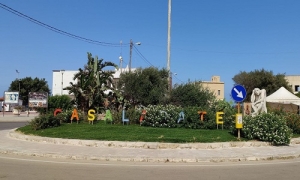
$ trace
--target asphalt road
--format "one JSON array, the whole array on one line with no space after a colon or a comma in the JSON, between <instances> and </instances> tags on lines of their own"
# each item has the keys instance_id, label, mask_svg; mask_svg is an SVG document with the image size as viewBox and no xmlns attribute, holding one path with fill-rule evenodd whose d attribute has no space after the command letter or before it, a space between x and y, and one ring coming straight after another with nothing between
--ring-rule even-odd
<instances>
[{"instance_id":1,"label":"asphalt road","mask_svg":"<svg viewBox=\"0 0 300 180\"><path fill-rule=\"evenodd\" d=\"M28 122L0 122L0 130L11 129L12 129L24 126L28 124Z\"/></svg>"},{"instance_id":2,"label":"asphalt road","mask_svg":"<svg viewBox=\"0 0 300 180\"><path fill-rule=\"evenodd\" d=\"M32 157L26 157L7 155L2 154L0 157L0 162L1 166L0 171L0 179L11 180L19 179L26 180L38 179L49 180L69 179L76 180L102 179L123 180L131 180L135 179L152 180L162 179L167 180L191 180L195 179L226 180L230 179L249 180L257 179L272 180L280 180L284 179L293 180L298 180L300 176L298 171L300 167L300 160L279 161L261 162L211 163L145 163L123 162L109 162L105 163L97 161L91 161L51 159Z\"/></svg>"},{"instance_id":3,"label":"asphalt road","mask_svg":"<svg viewBox=\"0 0 300 180\"><path fill-rule=\"evenodd\" d=\"M121 162L109 162L86 160L77 160L28 156L23 156L15 154L0 154L0 179L11 180L20 179L24 180L41 179L47 180L58 179L86 180L91 179L114 179L112 180L137 179L149 180L156 179L172 180L193 179L209 179L213 180L226 179L237 179L248 180L252 179L277 180L287 179L292 180L300 179L299 171L300 167L300 159L292 159L284 161L276 160L268 161L264 161L213 163L165 163ZM0 130L9 129L20 127L25 125L28 122L0 122Z\"/></svg>"}]
</instances>

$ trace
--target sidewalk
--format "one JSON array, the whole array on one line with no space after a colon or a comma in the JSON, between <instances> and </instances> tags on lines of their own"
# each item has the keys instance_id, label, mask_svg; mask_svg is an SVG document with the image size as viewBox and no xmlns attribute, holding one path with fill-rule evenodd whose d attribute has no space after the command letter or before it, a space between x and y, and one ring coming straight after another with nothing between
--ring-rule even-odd
<instances>
[{"instance_id":1,"label":"sidewalk","mask_svg":"<svg viewBox=\"0 0 300 180\"><path fill-rule=\"evenodd\" d=\"M87 140L77 140L54 138L39 137L20 134L14 130L2 130L0 133L0 153L5 154L17 154L21 155L45 157L72 159L99 160L102 161L124 161L147 162L215 162L238 161L253 161L264 160L285 159L300 158L300 139L293 139L289 146L271 146L267 143L254 141L250 142L206 143L176 144L178 143L156 143L134 142L103 141ZM10 121L15 118L9 117ZM0 121L7 118L0 119ZM25 117L20 119L26 119Z\"/></svg>"},{"instance_id":2,"label":"sidewalk","mask_svg":"<svg viewBox=\"0 0 300 180\"><path fill-rule=\"evenodd\" d=\"M30 114L28 114L25 112L21 112L20 115L13 115L12 112L4 112L4 115L3 112L0 112L0 122L27 122L31 120L35 117L38 116L38 113L34 112L30 112Z\"/></svg>"}]
</instances>

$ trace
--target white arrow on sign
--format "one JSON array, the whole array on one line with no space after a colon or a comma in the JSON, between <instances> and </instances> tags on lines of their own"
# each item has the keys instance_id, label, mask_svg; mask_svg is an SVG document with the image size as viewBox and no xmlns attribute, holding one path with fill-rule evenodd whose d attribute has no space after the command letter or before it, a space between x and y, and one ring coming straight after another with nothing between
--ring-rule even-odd
<instances>
[{"instance_id":1,"label":"white arrow on sign","mask_svg":"<svg viewBox=\"0 0 300 180\"><path fill-rule=\"evenodd\" d=\"M240 93L235 87L234 90L237 94L237 97L242 98L243 98L243 94L241 90Z\"/></svg>"}]
</instances>

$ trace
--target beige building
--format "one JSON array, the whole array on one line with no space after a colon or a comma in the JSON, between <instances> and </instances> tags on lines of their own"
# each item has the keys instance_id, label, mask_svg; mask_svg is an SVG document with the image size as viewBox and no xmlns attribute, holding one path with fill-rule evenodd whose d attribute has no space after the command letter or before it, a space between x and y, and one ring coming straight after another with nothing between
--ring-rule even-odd
<instances>
[{"instance_id":1,"label":"beige building","mask_svg":"<svg viewBox=\"0 0 300 180\"><path fill-rule=\"evenodd\" d=\"M204 88L207 88L211 90L214 94L218 100L223 100L224 98L224 82L221 82L220 80L220 76L212 76L211 81L202 81L201 83Z\"/></svg>"},{"instance_id":2,"label":"beige building","mask_svg":"<svg viewBox=\"0 0 300 180\"><path fill-rule=\"evenodd\" d=\"M300 75L286 75L285 77L288 82L290 86L293 91L294 95L295 94L300 92Z\"/></svg>"}]
</instances>

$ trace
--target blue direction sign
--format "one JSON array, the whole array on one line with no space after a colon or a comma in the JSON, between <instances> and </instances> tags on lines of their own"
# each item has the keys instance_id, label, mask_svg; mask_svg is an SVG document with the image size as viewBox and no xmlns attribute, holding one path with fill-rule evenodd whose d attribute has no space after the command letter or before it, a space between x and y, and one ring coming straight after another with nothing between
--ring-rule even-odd
<instances>
[{"instance_id":1,"label":"blue direction sign","mask_svg":"<svg viewBox=\"0 0 300 180\"><path fill-rule=\"evenodd\" d=\"M233 87L231 91L231 95L233 99L237 102L242 102L246 97L246 89L241 85L237 85Z\"/></svg>"}]
</instances>

